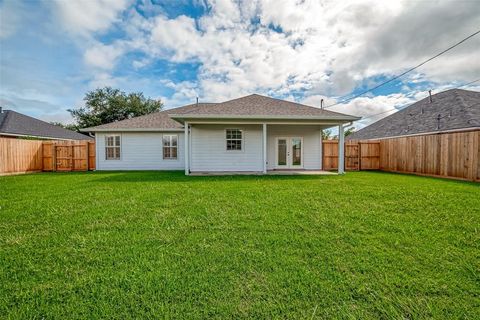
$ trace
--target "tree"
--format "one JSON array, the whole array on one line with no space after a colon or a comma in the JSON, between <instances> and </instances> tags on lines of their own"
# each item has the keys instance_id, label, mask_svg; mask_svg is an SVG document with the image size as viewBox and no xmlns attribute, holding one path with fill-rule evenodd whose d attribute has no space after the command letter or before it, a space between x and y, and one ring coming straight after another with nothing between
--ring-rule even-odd
<instances>
[{"instance_id":1,"label":"tree","mask_svg":"<svg viewBox=\"0 0 480 320\"><path fill-rule=\"evenodd\" d=\"M331 137L331 133L333 132L329 129L325 130L322 130L322 140L329 140Z\"/></svg>"},{"instance_id":2,"label":"tree","mask_svg":"<svg viewBox=\"0 0 480 320\"><path fill-rule=\"evenodd\" d=\"M95 89L95 90L86 93L84 98L85 106L75 109L67 109L76 121L77 128L85 128L127 119L159 111L163 108L163 101L146 98L141 92L125 94L125 92L109 87Z\"/></svg>"},{"instance_id":3,"label":"tree","mask_svg":"<svg viewBox=\"0 0 480 320\"><path fill-rule=\"evenodd\" d=\"M79 127L75 124L64 124L60 122L50 122L50 124L57 126L59 126L66 129L74 131L78 131L79 129Z\"/></svg>"},{"instance_id":4,"label":"tree","mask_svg":"<svg viewBox=\"0 0 480 320\"><path fill-rule=\"evenodd\" d=\"M344 132L344 136L346 137L354 133L355 131L355 127L351 127L349 128Z\"/></svg>"}]
</instances>

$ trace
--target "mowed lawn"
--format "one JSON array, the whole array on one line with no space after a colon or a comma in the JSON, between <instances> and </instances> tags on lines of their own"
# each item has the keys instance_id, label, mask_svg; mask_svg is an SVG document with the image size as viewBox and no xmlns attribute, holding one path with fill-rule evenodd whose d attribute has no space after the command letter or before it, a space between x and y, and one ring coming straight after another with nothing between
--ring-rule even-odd
<instances>
[{"instance_id":1,"label":"mowed lawn","mask_svg":"<svg viewBox=\"0 0 480 320\"><path fill-rule=\"evenodd\" d=\"M374 172L352 172L342 176L277 176L185 177L182 172L97 172L93 173L50 173L0 177L0 318L58 318L168 318L172 319L243 318L325 319L336 318L438 318L478 319L480 315L480 184Z\"/></svg>"}]
</instances>

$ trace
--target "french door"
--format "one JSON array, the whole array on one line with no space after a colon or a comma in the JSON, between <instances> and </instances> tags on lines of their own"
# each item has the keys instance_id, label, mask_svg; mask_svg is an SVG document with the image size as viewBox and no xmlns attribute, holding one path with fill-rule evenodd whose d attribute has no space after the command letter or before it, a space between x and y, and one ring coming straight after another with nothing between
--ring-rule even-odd
<instances>
[{"instance_id":1,"label":"french door","mask_svg":"<svg viewBox=\"0 0 480 320\"><path fill-rule=\"evenodd\" d=\"M276 157L275 168L280 169L288 169L303 168L303 137L276 137Z\"/></svg>"}]
</instances>

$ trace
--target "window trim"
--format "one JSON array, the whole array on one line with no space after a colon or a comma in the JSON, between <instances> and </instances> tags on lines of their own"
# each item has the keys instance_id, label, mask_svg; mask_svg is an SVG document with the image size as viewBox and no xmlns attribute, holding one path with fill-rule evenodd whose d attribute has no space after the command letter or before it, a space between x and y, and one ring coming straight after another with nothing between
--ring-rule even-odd
<instances>
[{"instance_id":1,"label":"window trim","mask_svg":"<svg viewBox=\"0 0 480 320\"><path fill-rule=\"evenodd\" d=\"M178 160L178 159L179 145L178 147L179 141L178 134L163 134L162 137L162 159L165 160ZM170 148L170 153L171 151L171 149L175 148L176 150L176 157L166 157L165 154L165 149L163 148ZM171 145L166 147L164 144L164 138L166 137L170 137L169 142L170 144ZM177 144L176 146L172 146L172 137L176 137Z\"/></svg>"},{"instance_id":2,"label":"window trim","mask_svg":"<svg viewBox=\"0 0 480 320\"><path fill-rule=\"evenodd\" d=\"M224 132L225 144L225 150L228 152L244 152L245 143L244 134L244 130L239 128L225 128ZM241 141L241 149L237 150L229 150L228 147L228 141L230 140ZM227 131L229 130L235 130L240 131L241 135L241 139L231 139L233 138L228 139L227 136Z\"/></svg>"},{"instance_id":3,"label":"window trim","mask_svg":"<svg viewBox=\"0 0 480 320\"><path fill-rule=\"evenodd\" d=\"M104 145L105 149L105 160L108 161L118 161L122 160L122 138L120 134L107 134L109 135L105 135L105 141ZM108 158L108 155L107 148L118 148L119 150L119 157L117 158ZM107 141L109 137L113 137L114 139L114 144L117 136L118 138L119 136L119 144L117 147L116 145L110 146L107 145Z\"/></svg>"}]
</instances>

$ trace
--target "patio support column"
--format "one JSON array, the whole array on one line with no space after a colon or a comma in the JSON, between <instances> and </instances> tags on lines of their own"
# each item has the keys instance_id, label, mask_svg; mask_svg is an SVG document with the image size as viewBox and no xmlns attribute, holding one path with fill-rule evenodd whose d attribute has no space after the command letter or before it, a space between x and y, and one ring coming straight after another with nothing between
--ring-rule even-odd
<instances>
[{"instance_id":1,"label":"patio support column","mask_svg":"<svg viewBox=\"0 0 480 320\"><path fill-rule=\"evenodd\" d=\"M266 174L267 172L267 124L265 123L263 123L263 173Z\"/></svg>"},{"instance_id":2,"label":"patio support column","mask_svg":"<svg viewBox=\"0 0 480 320\"><path fill-rule=\"evenodd\" d=\"M323 170L323 134L323 130L320 126L319 134L320 146L319 145L320 151L319 149L320 159L320 170Z\"/></svg>"},{"instance_id":3,"label":"patio support column","mask_svg":"<svg viewBox=\"0 0 480 320\"><path fill-rule=\"evenodd\" d=\"M338 174L344 174L344 149L345 151L344 144L344 128L342 123L338 127L338 138L339 136L338 143L338 149L339 147L338 154Z\"/></svg>"},{"instance_id":4,"label":"patio support column","mask_svg":"<svg viewBox=\"0 0 480 320\"><path fill-rule=\"evenodd\" d=\"M184 125L184 147L185 167L185 175L189 175L190 172L189 167L189 127L188 122L185 122Z\"/></svg>"}]
</instances>

